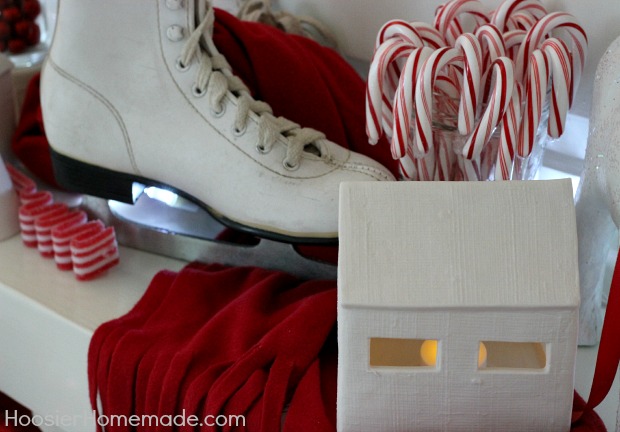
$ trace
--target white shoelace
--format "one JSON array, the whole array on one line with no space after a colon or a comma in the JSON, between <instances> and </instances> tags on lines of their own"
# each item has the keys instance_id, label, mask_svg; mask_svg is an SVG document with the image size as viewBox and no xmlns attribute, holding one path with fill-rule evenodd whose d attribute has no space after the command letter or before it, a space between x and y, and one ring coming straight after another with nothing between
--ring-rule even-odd
<instances>
[{"instance_id":1,"label":"white shoelace","mask_svg":"<svg viewBox=\"0 0 620 432\"><path fill-rule=\"evenodd\" d=\"M252 111L259 117L258 126L259 130L257 148L260 153L268 153L282 136L287 144L286 156L282 164L289 170L294 170L299 166L303 154L307 147L313 154L325 155L323 144L325 137L324 133L308 128L302 128L297 124L282 117L275 117L270 106L266 102L257 101L252 97L249 90L241 80L232 74L232 69L223 55L217 53L211 41L214 19L214 13L213 9L207 0L195 0L198 4L199 17L200 23L191 33L183 49L179 60L182 67L187 67L194 61L199 62L199 68L194 89L195 95L200 96L206 94L209 90L211 97L209 102L214 112L222 112L224 99L229 91L238 98L237 109L234 126L235 130L241 134L245 131ZM194 7L194 0L189 0L189 4ZM312 151L311 146L315 147L316 151Z\"/></svg>"},{"instance_id":2,"label":"white shoelace","mask_svg":"<svg viewBox=\"0 0 620 432\"><path fill-rule=\"evenodd\" d=\"M336 38L330 30L318 20L310 16L302 15L295 15L283 10L274 11L272 7L272 0L241 0L240 10L236 16L242 20L260 22L281 29L287 33L299 35L315 40L319 43L333 48L338 52L338 46Z\"/></svg>"}]
</instances>

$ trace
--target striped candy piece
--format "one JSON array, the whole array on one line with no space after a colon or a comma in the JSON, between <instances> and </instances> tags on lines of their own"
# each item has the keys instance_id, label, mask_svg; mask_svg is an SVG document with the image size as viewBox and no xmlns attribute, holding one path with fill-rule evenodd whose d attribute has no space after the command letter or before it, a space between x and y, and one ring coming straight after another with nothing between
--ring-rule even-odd
<instances>
[{"instance_id":1,"label":"striped candy piece","mask_svg":"<svg viewBox=\"0 0 620 432\"><path fill-rule=\"evenodd\" d=\"M53 204L53 195L48 191L35 191L33 192L24 192L20 193L20 201L21 205L33 204L33 206L37 204L40 205Z\"/></svg>"},{"instance_id":2,"label":"striped candy piece","mask_svg":"<svg viewBox=\"0 0 620 432\"><path fill-rule=\"evenodd\" d=\"M86 216L84 212L73 212L66 208L66 212L57 214L48 215L37 218L35 225L37 243L37 247L41 255L46 258L53 258L54 254L52 235L52 231L55 227L64 223L78 219L86 221Z\"/></svg>"},{"instance_id":3,"label":"striped candy piece","mask_svg":"<svg viewBox=\"0 0 620 432\"><path fill-rule=\"evenodd\" d=\"M35 182L27 176L10 164L6 163L6 167L14 187L18 194L30 194L36 192L37 188Z\"/></svg>"},{"instance_id":4,"label":"striped candy piece","mask_svg":"<svg viewBox=\"0 0 620 432\"><path fill-rule=\"evenodd\" d=\"M44 217L50 217L65 214L68 208L65 204L59 203L50 203L42 204L35 202L20 206L19 213L19 219L22 241L27 247L36 248L37 244L36 228L35 227L37 219Z\"/></svg>"},{"instance_id":5,"label":"striped candy piece","mask_svg":"<svg viewBox=\"0 0 620 432\"><path fill-rule=\"evenodd\" d=\"M101 231L105 228L103 223L98 220L87 222L87 218L86 213L80 211L73 214L71 219L67 220L61 224L54 227L51 232L54 256L57 267L61 270L73 270L73 265L70 246L72 238L85 233L93 234Z\"/></svg>"},{"instance_id":6,"label":"striped candy piece","mask_svg":"<svg viewBox=\"0 0 620 432\"><path fill-rule=\"evenodd\" d=\"M119 263L119 255L115 232L113 227L109 227L95 232L84 232L79 234L72 238L70 245L71 257L73 264L73 270L78 280L90 280Z\"/></svg>"}]
</instances>

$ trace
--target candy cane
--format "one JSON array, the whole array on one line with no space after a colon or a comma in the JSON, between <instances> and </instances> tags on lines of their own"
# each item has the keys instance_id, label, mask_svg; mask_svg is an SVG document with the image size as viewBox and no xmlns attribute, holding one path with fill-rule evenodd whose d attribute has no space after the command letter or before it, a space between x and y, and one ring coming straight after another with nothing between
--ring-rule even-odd
<instances>
[{"instance_id":1,"label":"candy cane","mask_svg":"<svg viewBox=\"0 0 620 432\"><path fill-rule=\"evenodd\" d=\"M475 35L483 48L485 45L489 48L484 52L488 52L489 56L488 61L491 63L500 57L506 57L506 47L503 36L499 29L494 24L487 24L476 29Z\"/></svg>"},{"instance_id":2,"label":"candy cane","mask_svg":"<svg viewBox=\"0 0 620 432\"><path fill-rule=\"evenodd\" d=\"M381 28L376 38L375 49L378 49L380 45L388 39L396 37L415 46L420 47L424 45L422 38L416 29L409 23L403 20L396 19L386 22Z\"/></svg>"},{"instance_id":3,"label":"candy cane","mask_svg":"<svg viewBox=\"0 0 620 432\"><path fill-rule=\"evenodd\" d=\"M460 133L464 135L470 133L474 127L480 89L480 84L482 69L482 49L478 40L474 34L466 33L459 36L456 41L455 48L460 48L465 56L465 77L463 82L461 102L459 108L458 126Z\"/></svg>"},{"instance_id":4,"label":"candy cane","mask_svg":"<svg viewBox=\"0 0 620 432\"><path fill-rule=\"evenodd\" d=\"M366 129L367 135L371 144L376 144L383 133L383 129L384 123L388 123L390 128L392 124L392 94L398 85L395 83L387 89L385 85L385 77L388 66L396 59L409 54L414 49L410 44L399 39L388 39L376 51L370 67L367 85L366 100Z\"/></svg>"},{"instance_id":5,"label":"candy cane","mask_svg":"<svg viewBox=\"0 0 620 432\"><path fill-rule=\"evenodd\" d=\"M519 30L513 30L506 32L503 36L506 48L506 52L508 57L516 63L519 49L520 45L524 42L527 32L524 30L517 29ZM515 79L520 80L520 76L515 73Z\"/></svg>"},{"instance_id":6,"label":"candy cane","mask_svg":"<svg viewBox=\"0 0 620 432\"><path fill-rule=\"evenodd\" d=\"M400 77L398 86L394 100L393 119L393 133L391 145L392 156L396 159L404 157L406 153L406 148L412 145L412 138L411 125L414 109L413 110L414 92L415 88L414 84L417 80L422 65L428 58L432 54L433 50L427 47L414 49L408 57Z\"/></svg>"},{"instance_id":7,"label":"candy cane","mask_svg":"<svg viewBox=\"0 0 620 432\"><path fill-rule=\"evenodd\" d=\"M469 159L462 157L458 157L458 164L463 177L463 180L468 181L477 181L482 180L482 175L479 156L473 159Z\"/></svg>"},{"instance_id":8,"label":"candy cane","mask_svg":"<svg viewBox=\"0 0 620 432\"><path fill-rule=\"evenodd\" d=\"M458 17L463 14L468 14L474 17L477 27L488 22L488 18L481 3L477 0L452 0L438 9L433 23L435 28L441 33L449 44L454 44L459 35L463 33L463 30L459 23Z\"/></svg>"},{"instance_id":9,"label":"candy cane","mask_svg":"<svg viewBox=\"0 0 620 432\"><path fill-rule=\"evenodd\" d=\"M512 61L505 57L501 57L493 62L493 67L495 82L494 91L480 122L479 122L474 131L468 138L462 152L463 156L468 159L472 159L480 155L483 148L489 140L493 131L501 120L512 96L512 92L514 87L514 67Z\"/></svg>"},{"instance_id":10,"label":"candy cane","mask_svg":"<svg viewBox=\"0 0 620 432\"><path fill-rule=\"evenodd\" d=\"M501 32L505 32L509 30L508 23L512 15L520 11L527 11L537 19L539 19L548 14L546 10L539 0L507 0L509 1L504 1L492 15L490 20Z\"/></svg>"},{"instance_id":11,"label":"candy cane","mask_svg":"<svg viewBox=\"0 0 620 432\"><path fill-rule=\"evenodd\" d=\"M510 27L513 29L518 29L529 30L538 22L538 18L526 11L522 11L514 14L514 16L510 18Z\"/></svg>"},{"instance_id":12,"label":"candy cane","mask_svg":"<svg viewBox=\"0 0 620 432\"><path fill-rule=\"evenodd\" d=\"M529 63L529 72L524 110L519 132L519 136L517 148L517 155L523 158L529 157L534 144L539 123L542 115L549 77L549 72L544 53L539 50L535 50L532 54Z\"/></svg>"},{"instance_id":13,"label":"candy cane","mask_svg":"<svg viewBox=\"0 0 620 432\"><path fill-rule=\"evenodd\" d=\"M435 49L448 46L448 44L442 34L435 28L429 24L422 22L414 22L410 24L418 33L422 38L425 43L425 45Z\"/></svg>"},{"instance_id":14,"label":"candy cane","mask_svg":"<svg viewBox=\"0 0 620 432\"><path fill-rule=\"evenodd\" d=\"M419 180L424 181L430 181L434 180L436 164L436 156L434 151L429 151L428 153L420 157L415 159L419 176Z\"/></svg>"},{"instance_id":15,"label":"candy cane","mask_svg":"<svg viewBox=\"0 0 620 432\"><path fill-rule=\"evenodd\" d=\"M578 24L573 16L567 13L559 12L554 12L544 17L533 27L529 30L523 43L520 47L517 58L517 77L523 81L528 65L528 60L531 59L531 55L534 50L539 48L544 38L552 31L559 28L565 29L571 37L573 44L572 55L573 59L572 66L572 80L569 97L571 101L573 96L577 89L584 66L587 53L588 42L586 34L582 27Z\"/></svg>"},{"instance_id":16,"label":"candy cane","mask_svg":"<svg viewBox=\"0 0 620 432\"><path fill-rule=\"evenodd\" d=\"M570 102L569 99L569 90L571 86L571 61L568 49L564 42L555 38L549 38L542 44L541 49L545 54L551 69L551 78L552 88L550 106L550 114L548 128L548 133L551 137L558 138L563 134Z\"/></svg>"},{"instance_id":17,"label":"candy cane","mask_svg":"<svg viewBox=\"0 0 620 432\"><path fill-rule=\"evenodd\" d=\"M406 155L398 160L398 168L402 178L406 180L417 181L419 178L417 167L417 164L410 148L408 148Z\"/></svg>"},{"instance_id":18,"label":"candy cane","mask_svg":"<svg viewBox=\"0 0 620 432\"><path fill-rule=\"evenodd\" d=\"M482 101L486 101L489 95L490 89L490 79L492 72L491 64L500 57L506 57L506 49L504 39L498 28L492 24L488 24L478 28L475 34L479 40L485 54L483 61L483 72L481 80L482 90L481 88ZM484 49L485 45L488 49Z\"/></svg>"},{"instance_id":19,"label":"candy cane","mask_svg":"<svg viewBox=\"0 0 620 432\"><path fill-rule=\"evenodd\" d=\"M521 118L521 107L523 95L521 83L515 82L511 100L509 105L504 115L501 125L501 133L499 146L495 168L495 180L509 180L512 176L512 167L518 138L519 122Z\"/></svg>"},{"instance_id":20,"label":"candy cane","mask_svg":"<svg viewBox=\"0 0 620 432\"><path fill-rule=\"evenodd\" d=\"M433 96L433 85L441 69L448 64L463 62L463 53L458 49L445 47L434 51L424 63L420 72L415 91L415 146L421 154L426 154L433 147L432 128Z\"/></svg>"}]
</instances>

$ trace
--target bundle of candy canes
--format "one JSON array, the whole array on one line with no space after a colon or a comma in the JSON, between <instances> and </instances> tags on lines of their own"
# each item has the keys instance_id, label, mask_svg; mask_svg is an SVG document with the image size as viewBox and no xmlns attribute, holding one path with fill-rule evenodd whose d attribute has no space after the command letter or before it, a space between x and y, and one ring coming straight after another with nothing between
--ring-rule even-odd
<instances>
[{"instance_id":1,"label":"bundle of candy canes","mask_svg":"<svg viewBox=\"0 0 620 432\"><path fill-rule=\"evenodd\" d=\"M574 17L564 12L548 12L539 0L506 0L493 12L486 12L479 0L455 0L438 7L433 24L395 20L387 22L379 31L368 77L366 105L366 124L369 143L376 144L384 133L390 139L392 156L398 160L402 178L410 180L469 180L526 178L528 162L539 136L560 137L584 67L587 50L587 35Z\"/></svg>"},{"instance_id":2,"label":"bundle of candy canes","mask_svg":"<svg viewBox=\"0 0 620 432\"><path fill-rule=\"evenodd\" d=\"M54 258L57 268L61 270L72 270L78 280L90 280L119 263L119 253L114 228L105 226L100 220L89 221L85 212L71 209L64 203L54 203L52 192L46 191L39 191L34 181L16 168L7 163L7 169L20 200L19 221L22 241L27 247L36 248L44 258Z\"/></svg>"}]
</instances>

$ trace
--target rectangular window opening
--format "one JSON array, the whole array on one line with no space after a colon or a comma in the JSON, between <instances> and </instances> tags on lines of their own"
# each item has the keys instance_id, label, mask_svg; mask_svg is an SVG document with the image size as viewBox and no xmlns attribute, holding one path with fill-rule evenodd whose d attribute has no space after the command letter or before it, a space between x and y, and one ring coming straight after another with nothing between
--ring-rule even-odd
<instances>
[{"instance_id":1,"label":"rectangular window opening","mask_svg":"<svg viewBox=\"0 0 620 432\"><path fill-rule=\"evenodd\" d=\"M440 351L441 345L438 340L430 339L383 338L375 338L369 339L370 349L370 367L391 367L414 368L436 368L438 358Z\"/></svg>"},{"instance_id":2,"label":"rectangular window opening","mask_svg":"<svg viewBox=\"0 0 620 432\"><path fill-rule=\"evenodd\" d=\"M538 370L545 369L547 364L547 350L546 344L537 342L513 342L491 341L482 341L479 345L479 369L484 370L510 369L523 370Z\"/></svg>"}]
</instances>

